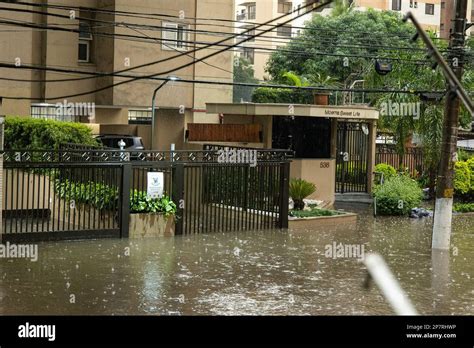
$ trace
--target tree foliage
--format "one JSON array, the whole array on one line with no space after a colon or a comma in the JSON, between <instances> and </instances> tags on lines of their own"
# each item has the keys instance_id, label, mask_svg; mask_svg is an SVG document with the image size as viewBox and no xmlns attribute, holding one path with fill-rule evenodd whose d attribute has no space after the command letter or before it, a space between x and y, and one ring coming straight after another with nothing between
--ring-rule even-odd
<instances>
[{"instance_id":1,"label":"tree foliage","mask_svg":"<svg viewBox=\"0 0 474 348\"><path fill-rule=\"evenodd\" d=\"M234 82L247 83L258 83L258 80L254 76L254 70L252 66L249 61L243 58L239 57L235 59L234 70ZM242 100L247 102L251 101L252 95L255 88L251 87L235 85L233 89L233 103L240 103Z\"/></svg>"}]
</instances>

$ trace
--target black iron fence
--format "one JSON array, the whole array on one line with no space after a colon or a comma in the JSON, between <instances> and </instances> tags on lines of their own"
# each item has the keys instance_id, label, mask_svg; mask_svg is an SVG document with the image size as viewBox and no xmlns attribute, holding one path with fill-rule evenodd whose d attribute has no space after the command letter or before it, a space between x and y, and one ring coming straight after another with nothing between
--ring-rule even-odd
<instances>
[{"instance_id":1,"label":"black iron fence","mask_svg":"<svg viewBox=\"0 0 474 348\"><path fill-rule=\"evenodd\" d=\"M69 239L120 237L122 233L120 225L121 214L120 205L120 195L124 177L122 167L118 164L66 163L47 163L5 162L3 169L3 203L2 240L15 241L31 241Z\"/></svg>"},{"instance_id":2,"label":"black iron fence","mask_svg":"<svg viewBox=\"0 0 474 348\"><path fill-rule=\"evenodd\" d=\"M134 157L128 151L95 149L85 150L62 149L58 151L20 151L11 150L3 152L3 202L2 241L40 240L129 237L130 200L136 195L146 193L148 185L148 173L163 172L164 194L169 195L177 206L175 234L246 230L258 230L288 227L288 189L290 153L286 151L258 150L255 165L243 163L222 163L217 150L202 151L177 151L171 152L141 151Z\"/></svg>"},{"instance_id":3,"label":"black iron fence","mask_svg":"<svg viewBox=\"0 0 474 348\"><path fill-rule=\"evenodd\" d=\"M409 148L405 149L405 154L402 156L399 155L394 145L383 145L377 145L376 150L376 164L384 163L392 166L398 170L406 170L411 174L409 175L415 176L424 173L425 169L423 154L423 148Z\"/></svg>"}]
</instances>

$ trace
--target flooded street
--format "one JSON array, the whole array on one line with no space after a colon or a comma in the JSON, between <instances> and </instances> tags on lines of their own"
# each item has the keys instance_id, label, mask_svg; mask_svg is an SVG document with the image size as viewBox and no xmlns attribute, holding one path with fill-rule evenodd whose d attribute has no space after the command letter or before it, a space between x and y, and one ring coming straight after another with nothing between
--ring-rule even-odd
<instances>
[{"instance_id":1,"label":"flooded street","mask_svg":"<svg viewBox=\"0 0 474 348\"><path fill-rule=\"evenodd\" d=\"M474 216L455 216L453 223L452 250L450 255L430 254L431 219L375 218L366 213L359 217L357 225L322 226L313 230L301 230L214 234L207 234L172 238L134 241L124 240L103 240L39 244L39 257L37 262L23 259L0 259L0 314L68 314L219 315L312 315L393 314L392 310L374 286L367 290L363 286L366 275L363 265L355 258L329 258L325 256L325 247L334 243L363 244L366 252L376 251L382 254L421 314L474 314Z\"/></svg>"}]
</instances>

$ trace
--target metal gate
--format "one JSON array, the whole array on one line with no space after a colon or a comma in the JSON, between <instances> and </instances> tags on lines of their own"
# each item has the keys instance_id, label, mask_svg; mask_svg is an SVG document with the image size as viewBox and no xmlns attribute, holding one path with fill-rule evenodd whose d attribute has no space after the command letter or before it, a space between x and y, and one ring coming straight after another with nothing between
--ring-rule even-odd
<instances>
[{"instance_id":1,"label":"metal gate","mask_svg":"<svg viewBox=\"0 0 474 348\"><path fill-rule=\"evenodd\" d=\"M8 154L7 159L4 163L3 176L3 202L2 241L18 242L27 241L62 240L100 238L120 238L123 232L121 226L122 211L120 205L122 194L123 168L120 164L84 163L31 163L23 161L13 162L8 161ZM98 196L105 198L99 202L93 198Z\"/></svg>"},{"instance_id":2,"label":"metal gate","mask_svg":"<svg viewBox=\"0 0 474 348\"><path fill-rule=\"evenodd\" d=\"M103 150L71 150L63 149L59 151L3 151L3 197L2 241L33 241L102 238L126 238L129 234L130 203L147 191L147 173L152 172L163 172L164 192L170 196L177 206L175 234L249 230L259 230L288 227L289 156L287 151L258 150L255 166L242 163L218 163L218 149L210 149L206 151L180 151L166 152L150 151L134 152L133 157L125 151Z\"/></svg>"},{"instance_id":3,"label":"metal gate","mask_svg":"<svg viewBox=\"0 0 474 348\"><path fill-rule=\"evenodd\" d=\"M336 187L336 193L368 193L368 188L367 184L368 178L368 172L367 174L368 165L369 127L367 123L345 122L338 122L337 137L337 144Z\"/></svg>"}]
</instances>

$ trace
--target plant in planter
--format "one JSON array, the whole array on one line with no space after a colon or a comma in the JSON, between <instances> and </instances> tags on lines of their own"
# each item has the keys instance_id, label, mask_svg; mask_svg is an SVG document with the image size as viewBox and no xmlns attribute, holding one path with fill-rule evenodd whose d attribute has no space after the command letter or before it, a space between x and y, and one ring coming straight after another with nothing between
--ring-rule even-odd
<instances>
[{"instance_id":1,"label":"plant in planter","mask_svg":"<svg viewBox=\"0 0 474 348\"><path fill-rule=\"evenodd\" d=\"M165 195L160 198L152 198L148 196L146 192L135 190L131 191L130 204L130 223L129 238L142 238L168 236L173 236L174 234L177 206L169 197Z\"/></svg>"},{"instance_id":2,"label":"plant in planter","mask_svg":"<svg viewBox=\"0 0 474 348\"><path fill-rule=\"evenodd\" d=\"M289 194L293 200L294 204L294 210L303 210L305 206L304 199L312 194L316 191L316 186L312 183L306 181L302 179L290 179Z\"/></svg>"},{"instance_id":3,"label":"plant in planter","mask_svg":"<svg viewBox=\"0 0 474 348\"><path fill-rule=\"evenodd\" d=\"M154 199L148 196L146 192L135 190L131 192L130 203L130 213L134 214L157 213L162 213L166 217L174 216L177 208L175 203L168 196L164 195L163 197Z\"/></svg>"}]
</instances>

